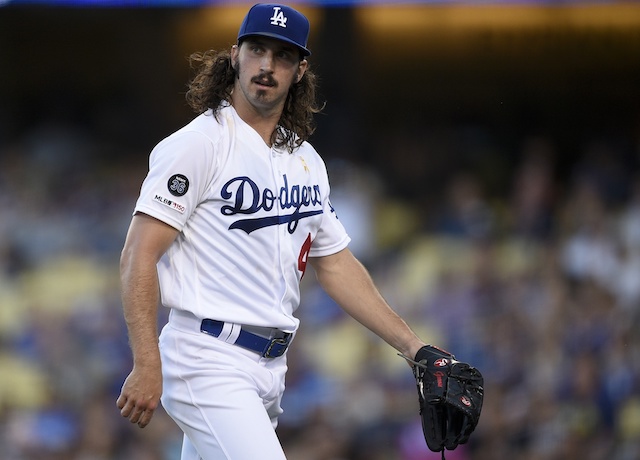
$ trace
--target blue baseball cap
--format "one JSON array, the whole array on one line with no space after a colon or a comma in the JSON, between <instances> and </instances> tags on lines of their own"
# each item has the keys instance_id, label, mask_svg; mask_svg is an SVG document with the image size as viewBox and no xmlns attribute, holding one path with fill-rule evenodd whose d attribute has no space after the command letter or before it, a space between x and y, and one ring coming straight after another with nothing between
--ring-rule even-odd
<instances>
[{"instance_id":1,"label":"blue baseball cap","mask_svg":"<svg viewBox=\"0 0 640 460\"><path fill-rule=\"evenodd\" d=\"M255 4L248 12L243 21L238 34L238 41L248 36L264 36L278 39L292 44L298 47L304 56L308 56L312 53L307 49L307 44L310 26L307 18L302 14L296 10L288 6L279 4Z\"/></svg>"}]
</instances>

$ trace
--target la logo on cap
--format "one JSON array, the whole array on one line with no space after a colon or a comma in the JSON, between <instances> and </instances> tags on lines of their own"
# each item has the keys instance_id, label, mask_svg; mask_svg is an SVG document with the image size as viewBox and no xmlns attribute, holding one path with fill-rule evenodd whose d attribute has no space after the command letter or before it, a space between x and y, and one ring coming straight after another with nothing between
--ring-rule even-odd
<instances>
[{"instance_id":1,"label":"la logo on cap","mask_svg":"<svg viewBox=\"0 0 640 460\"><path fill-rule=\"evenodd\" d=\"M281 27L286 28L286 25L287 19L279 6L274 6L276 7L273 7L274 12L272 17L270 18L272 26L273 25L277 25Z\"/></svg>"},{"instance_id":2,"label":"la logo on cap","mask_svg":"<svg viewBox=\"0 0 640 460\"><path fill-rule=\"evenodd\" d=\"M259 3L250 8L243 21L238 33L238 42L249 36L263 36L278 39L297 46L300 50L303 56L309 56L311 53L307 47L307 43L309 34L309 21L303 14L292 8L286 5L278 4L267 4Z\"/></svg>"}]
</instances>

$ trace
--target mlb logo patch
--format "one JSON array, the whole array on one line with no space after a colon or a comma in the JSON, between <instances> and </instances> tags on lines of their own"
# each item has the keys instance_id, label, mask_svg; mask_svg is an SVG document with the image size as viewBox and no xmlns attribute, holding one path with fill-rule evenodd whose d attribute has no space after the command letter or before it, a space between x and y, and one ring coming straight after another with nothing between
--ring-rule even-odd
<instances>
[{"instance_id":1,"label":"mlb logo patch","mask_svg":"<svg viewBox=\"0 0 640 460\"><path fill-rule=\"evenodd\" d=\"M161 196L162 195L155 195L154 200L155 201L168 207L182 214L186 211L186 207L174 201Z\"/></svg>"}]
</instances>

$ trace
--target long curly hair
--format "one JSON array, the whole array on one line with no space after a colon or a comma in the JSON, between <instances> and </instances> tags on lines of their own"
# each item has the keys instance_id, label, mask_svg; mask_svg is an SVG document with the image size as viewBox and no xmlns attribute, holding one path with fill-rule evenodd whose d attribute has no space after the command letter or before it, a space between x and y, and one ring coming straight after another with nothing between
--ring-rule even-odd
<instances>
[{"instance_id":1,"label":"long curly hair","mask_svg":"<svg viewBox=\"0 0 640 460\"><path fill-rule=\"evenodd\" d=\"M188 57L191 68L196 70L196 74L188 84L188 90L185 95L187 103L197 113L203 113L211 108L216 117L223 101L230 102L236 76L236 72L232 65L230 51L221 51L210 50L203 52L195 52ZM308 140L315 130L314 114L319 113L323 108L325 104L320 105L316 99L317 77L308 67L301 80L291 85L280 120L271 140L275 146L285 148L290 152L301 145L304 141Z\"/></svg>"}]
</instances>

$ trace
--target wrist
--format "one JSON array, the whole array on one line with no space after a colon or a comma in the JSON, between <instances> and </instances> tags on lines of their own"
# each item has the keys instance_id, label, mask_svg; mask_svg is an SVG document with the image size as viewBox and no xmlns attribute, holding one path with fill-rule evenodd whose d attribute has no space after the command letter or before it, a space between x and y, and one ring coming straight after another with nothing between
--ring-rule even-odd
<instances>
[{"instance_id":1,"label":"wrist","mask_svg":"<svg viewBox=\"0 0 640 460\"><path fill-rule=\"evenodd\" d=\"M158 348L153 350L149 350L143 353L134 354L133 361L134 367L141 369L150 369L157 368L161 366L161 361L160 354Z\"/></svg>"},{"instance_id":2,"label":"wrist","mask_svg":"<svg viewBox=\"0 0 640 460\"><path fill-rule=\"evenodd\" d=\"M419 340L414 340L416 341L413 341L404 348L401 351L401 353L412 359L415 359L417 353L422 347L426 345L427 344Z\"/></svg>"}]
</instances>

